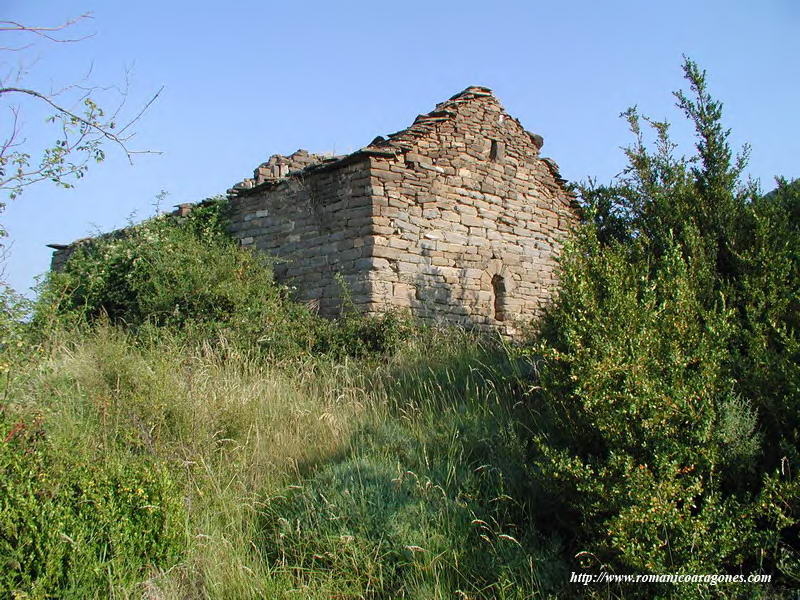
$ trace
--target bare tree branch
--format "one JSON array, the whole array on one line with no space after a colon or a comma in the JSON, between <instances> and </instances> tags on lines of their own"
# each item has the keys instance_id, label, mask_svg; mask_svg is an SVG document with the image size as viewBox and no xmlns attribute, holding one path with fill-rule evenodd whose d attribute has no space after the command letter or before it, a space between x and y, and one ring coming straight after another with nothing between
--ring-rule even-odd
<instances>
[{"instance_id":1,"label":"bare tree branch","mask_svg":"<svg viewBox=\"0 0 800 600\"><path fill-rule=\"evenodd\" d=\"M0 145L0 189L7 191L12 198L20 194L25 186L47 180L63 187L72 187L71 179L81 178L87 170L90 162L101 162L105 157L104 145L110 145L119 149L132 165L134 154L161 154L152 150L136 150L129 147L129 143L136 133L131 130L163 92L163 86L152 96L132 118L119 122L128 98L130 68L126 68L123 85L99 86L90 84L92 65L80 80L60 88L52 88L48 91L24 83L33 63L24 54L17 69L6 69L6 63L0 76L0 100L9 107L11 118L4 124L8 131ZM93 18L91 13L86 13L54 26L31 26L11 20L0 21L0 34L33 37L47 42L64 43L80 42L94 35L70 36L63 33L80 22ZM45 120L60 125L60 132L55 143L51 145L40 144L38 151L26 150L27 140L21 137L22 123L20 117L22 108L37 105L53 113ZM109 90L118 94L120 101L109 111L103 110L97 98ZM33 47L33 43L13 43L0 47L0 54L4 51L17 53ZM6 100L17 97L20 101L7 105Z\"/></svg>"},{"instance_id":2,"label":"bare tree branch","mask_svg":"<svg viewBox=\"0 0 800 600\"><path fill-rule=\"evenodd\" d=\"M19 134L19 107L11 105L10 110L13 116L11 132L6 140L0 146L0 163L2 159L10 149L20 145L25 141L17 142L16 139ZM0 177L2 177L2 173L0 173Z\"/></svg>"},{"instance_id":3,"label":"bare tree branch","mask_svg":"<svg viewBox=\"0 0 800 600\"><path fill-rule=\"evenodd\" d=\"M61 38L51 35L51 33L61 31L70 27L83 20L93 19L92 12L87 12L77 17L70 19L59 25L51 27L29 26L13 21L0 21L0 32L4 31L11 32L24 32L33 34L53 42L60 43L73 43L82 41L91 38L95 34L90 34L77 38Z\"/></svg>"},{"instance_id":4,"label":"bare tree branch","mask_svg":"<svg viewBox=\"0 0 800 600\"><path fill-rule=\"evenodd\" d=\"M34 45L31 43L20 46L14 47L0 46L0 51L17 52L25 50L30 48Z\"/></svg>"},{"instance_id":5,"label":"bare tree branch","mask_svg":"<svg viewBox=\"0 0 800 600\"><path fill-rule=\"evenodd\" d=\"M149 108L157 99L165 88L163 85L143 107L136 116L132 119L124 126L120 129L120 133L125 131L134 124L139 121L144 114ZM124 139L130 139L131 136L127 136L129 137ZM161 154L161 152L157 152L155 153Z\"/></svg>"},{"instance_id":6,"label":"bare tree branch","mask_svg":"<svg viewBox=\"0 0 800 600\"><path fill-rule=\"evenodd\" d=\"M161 152L149 151L135 151L129 150L125 144L131 137L130 135L126 137L122 137L114 133L108 128L103 126L97 122L89 120L62 106L54 102L50 97L35 90L23 88L0 88L0 96L9 93L14 93L25 94L36 98L44 102L53 108L59 113L82 124L104 138L118 145L126 155L130 162L132 154L140 154L144 153L157 154ZM146 104L136 116L119 131L124 131L141 118L144 113L160 95L164 88L163 85Z\"/></svg>"}]
</instances>

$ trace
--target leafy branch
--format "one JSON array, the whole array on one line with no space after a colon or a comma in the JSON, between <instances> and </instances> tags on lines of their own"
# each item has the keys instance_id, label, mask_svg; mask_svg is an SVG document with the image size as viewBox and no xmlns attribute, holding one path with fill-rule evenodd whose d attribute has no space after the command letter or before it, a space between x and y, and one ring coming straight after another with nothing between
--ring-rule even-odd
<instances>
[{"instance_id":1,"label":"leafy branch","mask_svg":"<svg viewBox=\"0 0 800 600\"><path fill-rule=\"evenodd\" d=\"M43 181L50 181L61 187L73 187L75 180L84 176L90 164L102 162L106 156L105 148L109 145L115 146L132 163L135 154L159 154L152 150L132 149L130 143L135 134L133 128L162 93L163 86L131 118L121 119L128 95L128 78L126 74L124 87L102 87L94 85L71 84L60 90L47 92L21 83L27 73L21 65L15 72L0 76L0 101L9 110L8 133L0 141L0 190L6 191L12 199L19 196L27 186ZM30 26L14 21L0 21L0 34L58 43L76 43L90 38L94 34L73 36L65 34L74 26L92 17L89 12L52 27ZM31 150L29 141L23 136L21 114L24 107L34 109L37 105L51 113L45 120L59 128L55 142L37 151ZM102 108L97 98L100 93L113 89L121 99L109 114ZM0 52L18 52L31 47L33 43L15 43L0 46Z\"/></svg>"}]
</instances>

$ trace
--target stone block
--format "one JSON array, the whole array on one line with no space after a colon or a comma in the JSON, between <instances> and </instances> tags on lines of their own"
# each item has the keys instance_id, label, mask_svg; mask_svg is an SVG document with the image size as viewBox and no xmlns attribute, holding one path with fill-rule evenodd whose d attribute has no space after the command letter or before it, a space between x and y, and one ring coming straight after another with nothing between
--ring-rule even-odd
<instances>
[{"instance_id":1,"label":"stone block","mask_svg":"<svg viewBox=\"0 0 800 600\"><path fill-rule=\"evenodd\" d=\"M387 246L374 246L371 250L372 256L392 260L399 260L401 256L404 256L404 251L400 249Z\"/></svg>"},{"instance_id":2,"label":"stone block","mask_svg":"<svg viewBox=\"0 0 800 600\"><path fill-rule=\"evenodd\" d=\"M462 215L460 222L464 225L468 227L484 227L484 220L480 218L468 215Z\"/></svg>"}]
</instances>

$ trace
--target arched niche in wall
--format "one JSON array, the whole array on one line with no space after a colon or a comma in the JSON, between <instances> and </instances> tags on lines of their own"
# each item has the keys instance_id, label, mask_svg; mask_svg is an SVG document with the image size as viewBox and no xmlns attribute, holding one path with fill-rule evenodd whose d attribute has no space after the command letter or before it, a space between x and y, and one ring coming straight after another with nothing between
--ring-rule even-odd
<instances>
[{"instance_id":1,"label":"arched niche in wall","mask_svg":"<svg viewBox=\"0 0 800 600\"><path fill-rule=\"evenodd\" d=\"M491 301L488 307L490 316L497 321L513 320L514 315L510 314L508 305L508 301L512 296L515 285L515 280L511 271L508 266L503 264L502 260L496 259L492 259L487 265L481 278L481 287L483 291L487 291L491 293Z\"/></svg>"},{"instance_id":2,"label":"arched niche in wall","mask_svg":"<svg viewBox=\"0 0 800 600\"><path fill-rule=\"evenodd\" d=\"M507 302L505 281L504 277L498 274L492 276L493 307L493 318L498 321L504 321L506 317L506 300Z\"/></svg>"}]
</instances>

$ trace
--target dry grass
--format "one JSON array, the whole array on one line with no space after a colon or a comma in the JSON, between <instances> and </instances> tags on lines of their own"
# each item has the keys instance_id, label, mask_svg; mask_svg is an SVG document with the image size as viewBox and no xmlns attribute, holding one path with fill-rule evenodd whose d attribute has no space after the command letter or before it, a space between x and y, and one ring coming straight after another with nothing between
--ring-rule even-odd
<instances>
[{"instance_id":1,"label":"dry grass","mask_svg":"<svg viewBox=\"0 0 800 600\"><path fill-rule=\"evenodd\" d=\"M45 356L17 381L14 397L17 408L44 414L52 444L101 459L144 452L169 466L182 485L185 510L185 551L181 561L162 572L152 572L132 586L112 591L118 597L162 599L197 598L348 598L409 597L448 598L460 588L463 597L536 597L539 573L530 562L531 545L523 552L510 516L525 513L504 506L500 491L494 489L507 466L486 464L504 441L488 439L498 421L511 417L503 403L509 392L500 381L513 380L484 362L488 354L466 335L428 333L426 338L413 340L389 362L304 360L272 365L225 346L188 347L165 335L148 343L112 327L99 327L89 333L60 339L54 335ZM478 535L472 522L486 523L491 539ZM275 534L277 521L301 535ZM518 590L509 581L526 581Z\"/></svg>"}]
</instances>

